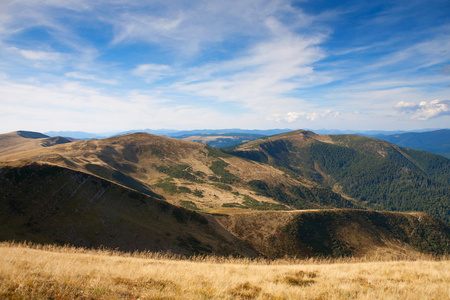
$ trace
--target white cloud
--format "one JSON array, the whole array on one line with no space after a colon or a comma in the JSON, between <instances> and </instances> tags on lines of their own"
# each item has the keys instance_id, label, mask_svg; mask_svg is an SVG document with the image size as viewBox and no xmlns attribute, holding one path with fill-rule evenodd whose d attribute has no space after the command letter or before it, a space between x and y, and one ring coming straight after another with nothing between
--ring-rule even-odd
<instances>
[{"instance_id":1,"label":"white cloud","mask_svg":"<svg viewBox=\"0 0 450 300\"><path fill-rule=\"evenodd\" d=\"M97 82L98 83L113 85L117 85L120 83L116 80L110 80L98 78L97 76L90 74L83 73L79 72L69 72L65 74L66 77L71 78L84 80Z\"/></svg>"},{"instance_id":2,"label":"white cloud","mask_svg":"<svg viewBox=\"0 0 450 300\"><path fill-rule=\"evenodd\" d=\"M37 51L29 50L20 50L19 52L26 58L30 60L59 60L61 57L60 53L54 52Z\"/></svg>"},{"instance_id":3,"label":"white cloud","mask_svg":"<svg viewBox=\"0 0 450 300\"><path fill-rule=\"evenodd\" d=\"M296 20L305 20L310 21L299 9L295 9L290 6L288 1L282 0L232 0L228 1L191 1L187 2L177 1L155 1L144 6L134 3L127 12L117 12L114 18L105 18L105 22L110 22L114 28L114 35L113 44L141 41L157 44L165 48L179 49L178 54L187 55L194 55L212 43L220 43L230 36L236 34L248 37L262 37L267 33L266 20L271 17L277 15L296 14ZM296 26L303 25L305 22L297 22Z\"/></svg>"},{"instance_id":4,"label":"white cloud","mask_svg":"<svg viewBox=\"0 0 450 300\"><path fill-rule=\"evenodd\" d=\"M136 76L144 77L146 82L148 83L153 82L153 81L164 77L170 75L171 71L171 67L167 66L168 65L156 64L141 64L131 71L132 74Z\"/></svg>"},{"instance_id":5,"label":"white cloud","mask_svg":"<svg viewBox=\"0 0 450 300\"><path fill-rule=\"evenodd\" d=\"M398 112L406 114L412 119L421 120L427 120L441 116L450 115L450 100L441 100L437 99L429 102L425 101L422 101L418 104L411 102L400 101L395 107Z\"/></svg>"},{"instance_id":6,"label":"white cloud","mask_svg":"<svg viewBox=\"0 0 450 300\"><path fill-rule=\"evenodd\" d=\"M141 64L143 65L139 65L133 70L133 74L142 76L143 75L147 75L150 71L150 73L155 72L159 72L166 71L170 70L170 67L166 65L154 64Z\"/></svg>"},{"instance_id":7,"label":"white cloud","mask_svg":"<svg viewBox=\"0 0 450 300\"><path fill-rule=\"evenodd\" d=\"M285 122L292 123L300 119L312 121L316 121L322 119L332 118L336 118L340 116L340 114L338 111L326 110L325 111L315 112L289 112L285 114L274 114L272 118L279 122L283 121Z\"/></svg>"},{"instance_id":8,"label":"white cloud","mask_svg":"<svg viewBox=\"0 0 450 300\"><path fill-rule=\"evenodd\" d=\"M255 45L239 58L229 60L218 63L210 64L188 70L185 78L168 88L195 97L207 98L211 101L238 103L242 107L265 114L271 114L275 111L291 109L302 104L304 100L290 96L297 88L316 85L324 83L324 78L315 75L312 64L325 56L318 44L323 40L323 36L311 37L307 38L294 33L274 20L270 20L269 25L277 28L273 32L271 38Z\"/></svg>"},{"instance_id":9,"label":"white cloud","mask_svg":"<svg viewBox=\"0 0 450 300\"><path fill-rule=\"evenodd\" d=\"M8 132L20 129L37 131L64 130L81 130L91 132L108 132L133 128L166 128L193 129L203 127L206 123L211 128L222 128L226 125L231 126L231 124L244 127L249 124L255 124L255 115L250 115L245 118L224 113L211 107L200 107L189 102L183 103L168 99L156 92L133 90L118 94L113 93L109 94L103 89L93 88L82 83L64 80L54 84L41 84L37 82L24 84L19 84L2 80L0 84L0 117L1 121L0 132Z\"/></svg>"}]
</instances>

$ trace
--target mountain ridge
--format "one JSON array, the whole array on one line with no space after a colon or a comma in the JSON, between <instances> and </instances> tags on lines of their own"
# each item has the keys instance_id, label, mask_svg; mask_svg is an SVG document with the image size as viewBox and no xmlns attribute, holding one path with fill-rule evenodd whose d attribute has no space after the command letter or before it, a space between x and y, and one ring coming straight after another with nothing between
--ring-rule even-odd
<instances>
[{"instance_id":1,"label":"mountain ridge","mask_svg":"<svg viewBox=\"0 0 450 300\"><path fill-rule=\"evenodd\" d=\"M444 253L449 239L448 224L425 214L395 213L367 210L371 205L381 211L383 207L351 194L352 190L347 190L339 170L352 170L354 162L377 161L388 170L392 166L404 168L400 163L409 162L407 174L415 174L422 170L433 187L440 180L448 180L441 174L442 166L435 165L436 157L445 158L396 146L380 140L356 136L328 136L300 130L249 142L241 146L241 152L254 153L266 159L267 163L233 155L228 151L220 151L204 144L143 133L138 133L98 140L84 140L34 149L0 158L0 201L3 207L0 223L4 233L2 239L30 239L37 242L70 243L76 245L94 247L104 244L129 251L133 248L161 251L174 250L187 255L213 253L224 255L262 256L274 258L284 256L307 257L319 255L330 256L362 256L370 254L371 245L393 252L414 251ZM360 235L361 239L368 241L366 247L348 239L342 232ZM319 240L311 235L306 241L297 233L304 227L304 234L319 231ZM427 220L428 227L423 227L410 217ZM396 233L391 224L402 224L404 231ZM386 238L393 234L392 239L385 243L376 242ZM102 232L96 233L95 227L104 227ZM167 233L157 219L167 225ZM285 246L273 242L277 240L284 241ZM418 230L422 233L418 236L412 234ZM127 237L125 232L137 232ZM124 244L119 243L120 238L126 240ZM334 243L323 242L330 238ZM357 179L365 179L362 173ZM193 217L197 223L189 223ZM65 217L69 221L63 226ZM319 228L317 224L326 224Z\"/></svg>"},{"instance_id":2,"label":"mountain ridge","mask_svg":"<svg viewBox=\"0 0 450 300\"><path fill-rule=\"evenodd\" d=\"M299 175L324 185L336 191L340 191L372 208L395 210L420 210L427 211L449 221L449 210L450 202L448 197L450 181L450 160L438 155L421 151L404 148L373 138L354 135L319 135L309 131L300 131L293 132L264 138L239 145L233 150L226 150L227 153L279 167L287 169Z\"/></svg>"}]
</instances>

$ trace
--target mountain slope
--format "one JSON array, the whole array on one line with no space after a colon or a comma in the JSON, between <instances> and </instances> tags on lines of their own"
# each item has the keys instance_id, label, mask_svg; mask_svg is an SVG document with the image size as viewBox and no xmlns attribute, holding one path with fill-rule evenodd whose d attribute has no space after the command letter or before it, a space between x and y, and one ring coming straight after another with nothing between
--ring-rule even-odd
<instances>
[{"instance_id":1,"label":"mountain slope","mask_svg":"<svg viewBox=\"0 0 450 300\"><path fill-rule=\"evenodd\" d=\"M401 213L353 210L344 209L342 210L323 210L296 212L279 212L257 213L219 217L220 222L235 235L251 245L262 254L270 258L293 257L312 257L316 256L333 257L374 255L381 252L388 252L392 254L418 251L427 253L444 254L449 253L450 233L450 228L449 224L423 213Z\"/></svg>"},{"instance_id":2,"label":"mountain slope","mask_svg":"<svg viewBox=\"0 0 450 300\"><path fill-rule=\"evenodd\" d=\"M297 131L289 133L252 141L241 145L227 153L284 168L330 188L336 192L358 200L361 205L372 208L378 209L402 211L424 211L448 221L450 217L450 160L435 154L399 147L390 143L372 138L352 135L340 135L332 136L320 135L307 131Z\"/></svg>"},{"instance_id":3,"label":"mountain slope","mask_svg":"<svg viewBox=\"0 0 450 300\"><path fill-rule=\"evenodd\" d=\"M156 251L167 251L189 255L197 253L216 253L222 255L235 255L254 256L258 254L221 228L214 219L139 193L94 176L60 167L34 163L15 167L7 166L0 169L0 240L31 241L41 243L69 244L86 247L96 247L104 246L125 251L145 250Z\"/></svg>"},{"instance_id":4,"label":"mountain slope","mask_svg":"<svg viewBox=\"0 0 450 300\"><path fill-rule=\"evenodd\" d=\"M376 139L369 140L374 144L365 144L352 137L336 139L307 132L297 132L254 142L249 149L278 168L227 154L202 144L144 134L133 134L101 140L80 141L17 153L13 160L0 159L0 240L26 240L42 243L69 243L77 246L96 247L103 245L128 251L140 250L169 251L189 255L197 253L207 254L278 257L289 256L355 256L370 255L375 248L391 253L422 251L439 254L448 252L449 224L423 214L392 214L370 211L325 209L340 207L357 207L356 200L349 197L333 183L334 192L323 186L337 181L324 164L312 155L325 153L317 147L312 153L307 147L328 145L347 148L364 153L376 153L384 159L391 156L400 161L402 157L386 148L379 154ZM425 152L411 151L405 159L414 166L433 175L439 181L441 169ZM317 173L317 183L298 174ZM295 153L298 147L306 147L300 157ZM293 208L316 209L307 211L289 211ZM286 162L286 168L275 165L278 161ZM254 210L272 210L255 214ZM304 154L312 160L303 162ZM298 164L290 167L289 159Z\"/></svg>"},{"instance_id":5,"label":"mountain slope","mask_svg":"<svg viewBox=\"0 0 450 300\"><path fill-rule=\"evenodd\" d=\"M0 135L0 157L5 156L12 157L18 153L25 151L33 150L71 142L69 139L58 136L54 137L50 137L43 134L37 132L23 131L18 131Z\"/></svg>"},{"instance_id":6,"label":"mountain slope","mask_svg":"<svg viewBox=\"0 0 450 300\"><path fill-rule=\"evenodd\" d=\"M445 157L450 158L450 129L444 129L440 130L433 131L427 132L422 132L418 133L414 132L391 135L384 136L384 135L377 136L377 138L384 140L402 147L412 148L413 149L426 151L445 156Z\"/></svg>"},{"instance_id":7,"label":"mountain slope","mask_svg":"<svg viewBox=\"0 0 450 300\"><path fill-rule=\"evenodd\" d=\"M185 255L201 254L234 255L249 257L263 256L268 258L295 257L316 257L369 256L384 253L388 255L419 252L438 254L448 254L450 238L450 225L422 213L409 214L353 210L313 210L289 212L262 212L219 216L200 214L139 193L91 175L55 166L33 163L14 167L8 166L0 168L0 240L29 241L46 244L67 244L92 248L105 247L127 251L168 251Z\"/></svg>"},{"instance_id":8,"label":"mountain slope","mask_svg":"<svg viewBox=\"0 0 450 300\"><path fill-rule=\"evenodd\" d=\"M20 160L49 163L102 177L151 196L166 200L174 204L210 212L229 213L250 209L267 210L283 210L307 208L356 207L352 202L311 181L289 176L283 171L270 166L253 162L224 153L203 144L140 133L99 140L78 141L45 149L37 149L26 153ZM267 193L255 193L254 185L278 186L278 190Z\"/></svg>"}]
</instances>

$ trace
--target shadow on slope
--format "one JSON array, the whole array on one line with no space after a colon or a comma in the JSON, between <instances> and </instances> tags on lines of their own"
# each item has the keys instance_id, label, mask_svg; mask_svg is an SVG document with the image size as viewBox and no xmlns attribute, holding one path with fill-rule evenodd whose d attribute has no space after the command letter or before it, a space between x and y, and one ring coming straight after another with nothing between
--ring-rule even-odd
<instances>
[{"instance_id":1,"label":"shadow on slope","mask_svg":"<svg viewBox=\"0 0 450 300\"><path fill-rule=\"evenodd\" d=\"M220 217L220 222L229 230L238 237L247 242L263 255L272 258L280 258L285 256L302 258L307 257L325 257L370 256L378 249L386 249L392 253L421 252L438 255L449 254L450 234L450 224L423 213L399 213L344 209L337 210L321 210L297 212L289 212L255 213Z\"/></svg>"},{"instance_id":2,"label":"shadow on slope","mask_svg":"<svg viewBox=\"0 0 450 300\"><path fill-rule=\"evenodd\" d=\"M96 248L102 246L127 251L143 250L158 251L169 251L186 255L215 253L219 255L228 255L257 256L256 252L225 231L217 224L212 216L207 216L175 206L91 175L59 167L34 163L19 167L6 166L0 169L0 240L31 241L37 243L54 243Z\"/></svg>"}]
</instances>

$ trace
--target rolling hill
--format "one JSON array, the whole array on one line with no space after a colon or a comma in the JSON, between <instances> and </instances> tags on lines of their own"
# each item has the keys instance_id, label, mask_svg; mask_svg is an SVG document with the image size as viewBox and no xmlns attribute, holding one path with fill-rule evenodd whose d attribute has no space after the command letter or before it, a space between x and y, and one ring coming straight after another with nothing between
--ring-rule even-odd
<instances>
[{"instance_id":1,"label":"rolling hill","mask_svg":"<svg viewBox=\"0 0 450 300\"><path fill-rule=\"evenodd\" d=\"M308 131L297 131L252 141L238 146L227 153L288 170L302 177L313 181L331 189L342 196L351 198L364 207L395 211L424 211L448 221L450 220L450 160L436 154L399 147L382 140L354 135L321 135ZM263 185L254 187L256 191L265 194L267 189Z\"/></svg>"},{"instance_id":2,"label":"rolling hill","mask_svg":"<svg viewBox=\"0 0 450 300\"><path fill-rule=\"evenodd\" d=\"M69 143L73 140L59 136L51 137L37 132L23 131L17 131L6 134L0 134L0 157L4 156L13 155L21 152L38 149L55 145Z\"/></svg>"},{"instance_id":3,"label":"rolling hill","mask_svg":"<svg viewBox=\"0 0 450 300\"><path fill-rule=\"evenodd\" d=\"M372 250L382 248L389 252L421 251L439 254L448 252L449 224L424 214L388 213L356 209L367 207L382 208L383 201L375 202L359 197L344 186L345 182L337 171L357 163L380 163L393 160L397 164L409 162L406 179L415 178L418 167L437 192L445 192L445 176L441 176L444 165L438 166L427 153L403 149L378 140L352 136L330 137L303 131L299 131L247 142L231 153L226 153L203 144L142 133L138 133L98 140L79 141L13 153L0 157L1 240L29 240L42 243L68 243L79 246L96 247L103 245L128 251L147 249L154 251L173 251L187 255L197 253L206 254L278 257L287 256L361 256L370 254ZM364 245L349 239L350 235L365 241ZM331 162L344 165L335 168ZM381 151L378 147L379 143L384 143ZM319 160L323 156L330 160Z\"/></svg>"},{"instance_id":4,"label":"rolling hill","mask_svg":"<svg viewBox=\"0 0 450 300\"><path fill-rule=\"evenodd\" d=\"M312 181L290 176L283 171L266 164L261 164L227 154L203 144L142 133L136 133L99 140L76 141L71 143L20 153L15 156L11 155L5 158L15 160L49 163L98 176L156 198L164 199L174 204L209 212L219 213L252 209L279 209L283 210L308 208L357 207L353 202ZM274 201L273 196L254 192L254 185L261 183L270 186L276 186L278 198Z\"/></svg>"}]
</instances>

